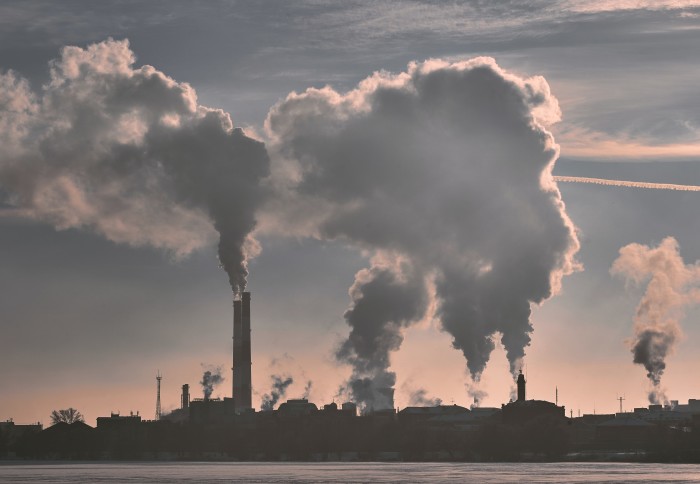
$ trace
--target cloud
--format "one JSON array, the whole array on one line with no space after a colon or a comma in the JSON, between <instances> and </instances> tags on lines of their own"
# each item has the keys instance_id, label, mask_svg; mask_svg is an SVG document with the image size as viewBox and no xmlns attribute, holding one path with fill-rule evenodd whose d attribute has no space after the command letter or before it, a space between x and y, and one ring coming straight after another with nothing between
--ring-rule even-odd
<instances>
[{"instance_id":1,"label":"cloud","mask_svg":"<svg viewBox=\"0 0 700 484\"><path fill-rule=\"evenodd\" d=\"M593 1L587 0L569 0L565 2L572 11L591 13L595 13L630 10L672 10L692 8L700 6L700 2L696 0L597 0Z\"/></svg>"},{"instance_id":2,"label":"cloud","mask_svg":"<svg viewBox=\"0 0 700 484\"><path fill-rule=\"evenodd\" d=\"M692 142L680 142L673 140L662 142L644 134L633 136L628 133L617 133L610 135L597 131L572 127L561 131L558 138L564 147L564 155L581 159L614 159L655 160L660 158L681 159L692 159L700 157L700 144ZM696 128L688 128L692 138L696 139L699 132ZM628 124L627 120L623 125Z\"/></svg>"},{"instance_id":3,"label":"cloud","mask_svg":"<svg viewBox=\"0 0 700 484\"><path fill-rule=\"evenodd\" d=\"M551 173L559 149L545 127L560 120L559 106L542 76L523 79L500 68L492 58L479 58L451 63L437 59L410 64L407 71L397 74L378 72L359 83L356 88L343 94L327 87L291 94L271 109L265 124L274 160L273 179L285 203L267 207L266 216L279 220L265 228L295 235L341 240L374 254L371 267L358 273L351 292L352 304L346 315L351 332L338 357L353 364L352 392L360 399L394 385L393 373L387 371L389 353L400 346L402 329L423 317L430 298L427 288L434 284L437 310L443 329L453 336L453 346L463 352L473 379L477 382L494 348L493 335L500 333L513 372L525 352L533 329L530 320L531 304L540 304L559 290L561 278L577 268L574 256L580 246ZM359 351L365 341L381 341L379 353ZM372 311L359 318L358 313L372 299ZM381 369L355 380L363 368Z\"/></svg>"},{"instance_id":4,"label":"cloud","mask_svg":"<svg viewBox=\"0 0 700 484\"><path fill-rule=\"evenodd\" d=\"M185 83L179 83L151 66L134 67L135 59L127 41L110 40L86 47L64 47L59 58L50 63L50 80L39 94L30 93L27 83L10 72L0 76L0 124L3 147L0 157L0 184L17 212L51 224L58 229L83 228L93 231L114 242L162 248L179 258L214 242L218 235L220 260L227 272L234 292L245 287L248 258L255 253L256 245L250 234L255 226L255 212L264 195L259 181L269 174L269 161L263 144L248 137L239 129L235 129L227 112L198 105L195 89Z\"/></svg>"}]
</instances>

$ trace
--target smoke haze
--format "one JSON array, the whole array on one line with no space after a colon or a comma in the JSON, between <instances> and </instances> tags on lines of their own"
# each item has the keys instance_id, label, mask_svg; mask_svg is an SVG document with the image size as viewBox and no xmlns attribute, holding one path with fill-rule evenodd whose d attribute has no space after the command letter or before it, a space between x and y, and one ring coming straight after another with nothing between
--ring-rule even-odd
<instances>
[{"instance_id":1,"label":"smoke haze","mask_svg":"<svg viewBox=\"0 0 700 484\"><path fill-rule=\"evenodd\" d=\"M543 77L520 78L501 69L492 58L478 58L462 62L435 60L410 64L407 71L397 74L378 72L363 81L353 90L342 94L328 87L292 94L271 109L266 124L279 199L267 207L265 228L291 234L346 241L373 255L371 267L358 273L351 291L351 306L344 316L351 332L336 355L354 368L348 385L352 397L366 407L383 408L392 407L395 376L390 370L389 354L400 347L403 329L426 316L426 308L435 306L443 329L453 337L453 346L462 352L473 381L477 384L494 348L493 336L499 332L514 375L534 331L530 320L531 304L540 304L559 290L561 278L577 268L574 257L580 245L551 173L559 149L545 127L559 120L560 110Z\"/></svg>"},{"instance_id":2,"label":"smoke haze","mask_svg":"<svg viewBox=\"0 0 700 484\"><path fill-rule=\"evenodd\" d=\"M660 380L666 368L666 359L675 349L676 344L683 335L680 323L684 316L684 309L690 305L700 303L700 263L685 264L680 254L678 243L673 237L666 237L656 248L634 243L621 248L619 257L613 263L611 273L623 276L628 280L640 285L646 283L645 292L637 308L634 323L634 335L630 342L633 362L644 366L651 386L649 401L654 404L668 402Z\"/></svg>"}]
</instances>

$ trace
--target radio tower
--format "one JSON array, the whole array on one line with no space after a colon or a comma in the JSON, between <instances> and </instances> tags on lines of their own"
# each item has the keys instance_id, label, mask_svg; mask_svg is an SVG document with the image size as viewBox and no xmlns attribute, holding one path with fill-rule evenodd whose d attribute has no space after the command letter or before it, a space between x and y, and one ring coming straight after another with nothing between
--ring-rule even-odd
<instances>
[{"instance_id":1,"label":"radio tower","mask_svg":"<svg viewBox=\"0 0 700 484\"><path fill-rule=\"evenodd\" d=\"M625 399L623 395L622 397L618 396L617 399L619 402L620 413L623 413L622 403Z\"/></svg>"},{"instance_id":2,"label":"radio tower","mask_svg":"<svg viewBox=\"0 0 700 484\"><path fill-rule=\"evenodd\" d=\"M160 393L162 376L158 370L156 378L157 382L157 399L156 403L155 420L160 420L161 416L161 402Z\"/></svg>"}]
</instances>

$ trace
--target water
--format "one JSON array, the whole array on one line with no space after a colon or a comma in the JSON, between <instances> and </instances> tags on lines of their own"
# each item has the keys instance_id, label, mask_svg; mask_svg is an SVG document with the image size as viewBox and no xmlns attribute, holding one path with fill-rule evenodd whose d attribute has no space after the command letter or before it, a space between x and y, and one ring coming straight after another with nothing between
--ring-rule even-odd
<instances>
[{"instance_id":1,"label":"water","mask_svg":"<svg viewBox=\"0 0 700 484\"><path fill-rule=\"evenodd\" d=\"M504 483L556 483L560 482L579 483L629 483L636 482L667 483L700 482L700 465L684 464L590 463L337 463L211 463L119 462L90 463L0 463L0 483L71 483L81 482L166 483L211 483L234 482L257 483L427 483L453 482Z\"/></svg>"}]
</instances>

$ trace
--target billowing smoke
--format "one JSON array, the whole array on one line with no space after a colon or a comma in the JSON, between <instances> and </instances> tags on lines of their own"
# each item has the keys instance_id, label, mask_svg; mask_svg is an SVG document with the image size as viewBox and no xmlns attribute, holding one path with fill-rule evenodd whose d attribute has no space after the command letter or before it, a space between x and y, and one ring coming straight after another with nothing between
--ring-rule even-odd
<instances>
[{"instance_id":1,"label":"billowing smoke","mask_svg":"<svg viewBox=\"0 0 700 484\"><path fill-rule=\"evenodd\" d=\"M580 246L551 172L559 150L546 126L560 120L558 104L543 77L523 79L504 71L489 57L454 63L438 60L411 64L403 74L375 73L349 92L340 94L329 87L291 94L271 109L265 124L274 158L273 180L283 195L266 207L265 229L347 242L374 256L371 268L359 272L351 291L352 304L345 317L352 330L338 353L339 360L352 364L351 393L358 402L377 407L391 407L395 375L389 371L389 353L400 348L403 329L424 316L425 309L434 305L443 329L453 337L453 346L462 352L473 380L477 384L494 348L494 335L499 334L514 375L531 339L531 304L540 304L558 291L562 277L576 269L574 255Z\"/></svg>"},{"instance_id":2,"label":"billowing smoke","mask_svg":"<svg viewBox=\"0 0 700 484\"><path fill-rule=\"evenodd\" d=\"M203 392L204 399L209 399L213 393L215 387L224 381L222 374L222 367L212 367L211 369L204 371L202 378L200 382Z\"/></svg>"},{"instance_id":3,"label":"billowing smoke","mask_svg":"<svg viewBox=\"0 0 700 484\"><path fill-rule=\"evenodd\" d=\"M272 387L269 394L265 394L262 399L261 408L262 411L272 411L279 400L285 396L287 389L294 381L291 376L284 377L277 375L271 375Z\"/></svg>"},{"instance_id":4,"label":"billowing smoke","mask_svg":"<svg viewBox=\"0 0 700 484\"><path fill-rule=\"evenodd\" d=\"M180 258L219 239L219 258L229 277L232 289L237 292L246 286L247 261L258 249L250 234L256 225L255 212L263 199L260 181L269 174L269 160L263 144L248 137L239 129L234 128L228 113L198 105L195 90L187 84L177 82L151 66L134 67L135 59L127 41L110 40L85 47L64 47L59 58L50 63L50 80L39 93L32 93L27 82L11 72L0 75L0 186L17 214L48 222L58 229L77 228L89 229L113 241L130 245L162 248Z\"/></svg>"},{"instance_id":5,"label":"billowing smoke","mask_svg":"<svg viewBox=\"0 0 700 484\"><path fill-rule=\"evenodd\" d=\"M382 266L380 261L376 260L372 268L362 270L356 275L355 283L350 290L352 305L343 316L351 329L348 339L341 345L336 354L337 359L353 366L353 372L348 385L351 398L365 410L394 408L394 387L396 378L395 373L389 371L390 361L390 352L399 348L403 339L402 328L422 318L427 308L427 297L422 277L405 264L398 267Z\"/></svg>"},{"instance_id":6,"label":"billowing smoke","mask_svg":"<svg viewBox=\"0 0 700 484\"><path fill-rule=\"evenodd\" d=\"M442 400L439 398L429 398L426 389L420 388L411 392L409 398L409 404L416 406L438 406L442 404Z\"/></svg>"},{"instance_id":7,"label":"billowing smoke","mask_svg":"<svg viewBox=\"0 0 700 484\"><path fill-rule=\"evenodd\" d=\"M677 241L672 237L667 237L656 248L634 243L621 248L619 257L613 263L611 273L621 275L637 284L647 283L646 290L637 308L634 324L634 335L630 343L634 363L644 365L651 385L649 396L650 403L668 403L665 393L661 385L661 379L666 367L666 358L674 351L675 345L683 335L680 322L684 316L684 310L688 305L700 302L700 262L686 265L680 255Z\"/></svg>"}]
</instances>

